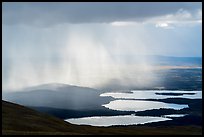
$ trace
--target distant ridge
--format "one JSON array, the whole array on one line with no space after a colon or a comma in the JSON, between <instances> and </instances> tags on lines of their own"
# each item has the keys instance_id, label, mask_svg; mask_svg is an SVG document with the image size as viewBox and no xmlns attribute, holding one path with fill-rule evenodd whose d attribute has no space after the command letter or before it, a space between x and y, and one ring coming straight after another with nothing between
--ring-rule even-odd
<instances>
[{"instance_id":1,"label":"distant ridge","mask_svg":"<svg viewBox=\"0 0 204 137\"><path fill-rule=\"evenodd\" d=\"M99 107L101 107L101 104L106 103L111 100L107 100L107 98L102 98L98 95L100 95L100 91L97 90L92 88L75 86L65 84L53 83L49 84L44 84L27 88L14 92L3 93L3 97L2 97L4 100L20 104L26 106L50 107L54 108L69 109L76 109L74 110L83 109L91 109L93 110Z\"/></svg>"},{"instance_id":2,"label":"distant ridge","mask_svg":"<svg viewBox=\"0 0 204 137\"><path fill-rule=\"evenodd\" d=\"M28 91L35 90L43 90L41 89L48 90L56 90L62 88L74 87L79 88L94 89L89 87L83 87L74 85L59 83L47 83L45 84L37 85L24 88L22 90ZM94 90L96 90L95 88Z\"/></svg>"}]
</instances>

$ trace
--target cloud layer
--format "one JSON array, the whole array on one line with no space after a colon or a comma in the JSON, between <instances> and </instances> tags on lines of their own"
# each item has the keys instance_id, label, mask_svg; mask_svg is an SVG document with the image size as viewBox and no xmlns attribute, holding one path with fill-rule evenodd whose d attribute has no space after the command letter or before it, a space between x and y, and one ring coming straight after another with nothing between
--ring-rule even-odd
<instances>
[{"instance_id":1,"label":"cloud layer","mask_svg":"<svg viewBox=\"0 0 204 137\"><path fill-rule=\"evenodd\" d=\"M104 23L108 23L116 21L132 21L141 22L155 17L162 16L170 14L174 14L180 10L187 11L191 14L202 8L202 4L200 3L176 2L177 3L169 2L171 3L166 2L162 3L163 2L150 2L146 3L140 2L129 2L125 3L121 2L107 2L109 3L102 2L92 3L88 2L84 2L53 3L27 3L3 3L3 24L25 24L46 25L44 26L51 25L55 25L63 23L89 23L93 22Z\"/></svg>"}]
</instances>

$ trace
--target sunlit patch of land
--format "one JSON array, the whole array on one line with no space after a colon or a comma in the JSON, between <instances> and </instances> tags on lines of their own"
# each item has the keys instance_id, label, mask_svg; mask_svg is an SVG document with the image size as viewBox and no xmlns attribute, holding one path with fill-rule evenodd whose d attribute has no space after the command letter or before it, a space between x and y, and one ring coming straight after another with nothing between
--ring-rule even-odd
<instances>
[{"instance_id":1,"label":"sunlit patch of land","mask_svg":"<svg viewBox=\"0 0 204 137\"><path fill-rule=\"evenodd\" d=\"M153 70L158 70L162 69L166 70L171 69L202 69L202 67L200 66L155 66L154 65Z\"/></svg>"}]
</instances>

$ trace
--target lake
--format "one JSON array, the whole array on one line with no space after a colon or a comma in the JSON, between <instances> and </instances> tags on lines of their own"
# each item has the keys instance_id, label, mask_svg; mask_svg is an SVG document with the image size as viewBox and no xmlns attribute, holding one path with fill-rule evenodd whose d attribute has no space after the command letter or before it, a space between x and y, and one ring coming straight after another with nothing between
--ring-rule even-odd
<instances>
[{"instance_id":1,"label":"lake","mask_svg":"<svg viewBox=\"0 0 204 137\"><path fill-rule=\"evenodd\" d=\"M101 105L103 106L110 109L114 110L125 111L135 111L135 112L139 111L143 111L153 109L158 109L162 108L173 109L180 110L178 109L188 108L188 105L182 105L170 103L166 103L155 101L150 101L134 100L114 100L107 104Z\"/></svg>"},{"instance_id":2,"label":"lake","mask_svg":"<svg viewBox=\"0 0 204 137\"><path fill-rule=\"evenodd\" d=\"M106 96L112 97L116 99L157 99L174 98L184 98L197 99L201 99L202 97L202 91L179 91L163 90L132 90L134 91L130 91L131 93L124 92L126 93L118 92L110 92L104 93L99 96L103 97L107 97ZM196 93L192 95L188 95L186 94L177 96L169 95L158 95L155 93Z\"/></svg>"},{"instance_id":3,"label":"lake","mask_svg":"<svg viewBox=\"0 0 204 137\"><path fill-rule=\"evenodd\" d=\"M73 124L82 125L102 126L106 126L121 125L133 125L149 123L153 122L157 122L162 121L171 120L171 118L160 117L156 117L140 116L131 115L127 115L123 116L108 116L94 117L76 118L64 120Z\"/></svg>"},{"instance_id":4,"label":"lake","mask_svg":"<svg viewBox=\"0 0 204 137\"><path fill-rule=\"evenodd\" d=\"M188 108L188 105L186 104L164 103L165 102L154 101L140 100L143 99L156 99L177 98L183 98L198 99L202 99L202 91L181 91L159 90L133 90L135 91L127 92L110 92L104 93L99 96L104 97L112 97L116 100L111 101L107 104L102 104L102 106L107 108L109 109L121 111L136 111L134 112L149 110L154 109L158 109L163 108L179 110L184 108ZM126 125L133 125L149 123L162 121L171 120L172 117L182 117L186 115L187 114L180 114L164 115L160 117L141 116L137 116L132 114L133 115L113 116L88 117L78 118L66 119L65 121L69 122L73 124L83 125L102 126ZM181 96L180 93L184 93ZM162 95L164 92L166 94ZM186 94L186 93L190 93L191 94ZM163 93L161 94L157 94L159 93ZM171 94L174 93L173 95ZM175 94L178 93L180 94Z\"/></svg>"}]
</instances>

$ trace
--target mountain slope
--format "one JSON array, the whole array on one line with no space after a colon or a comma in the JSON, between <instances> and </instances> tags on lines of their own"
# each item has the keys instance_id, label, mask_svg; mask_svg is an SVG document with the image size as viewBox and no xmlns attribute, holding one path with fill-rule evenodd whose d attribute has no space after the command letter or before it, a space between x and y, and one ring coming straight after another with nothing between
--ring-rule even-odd
<instances>
[{"instance_id":1,"label":"mountain slope","mask_svg":"<svg viewBox=\"0 0 204 137\"><path fill-rule=\"evenodd\" d=\"M61 84L55 84L51 83L53 84L46 84L33 87L30 87L20 91L13 92L7 93L3 93L3 100L7 100L7 101L20 104L26 106L48 107L49 107L65 109L73 109L77 110L82 109L91 109L93 110L97 108L101 108L101 104L104 104L109 102L108 98L103 98L99 97L100 93L98 90L90 88L85 87L69 86L71 85Z\"/></svg>"},{"instance_id":2,"label":"mountain slope","mask_svg":"<svg viewBox=\"0 0 204 137\"><path fill-rule=\"evenodd\" d=\"M40 113L28 108L12 103L4 101L2 101L2 133L5 134L33 134L31 133L39 134L60 132L65 132L68 134L76 134L73 130L74 126L69 126L72 125L60 119L44 114Z\"/></svg>"}]
</instances>

